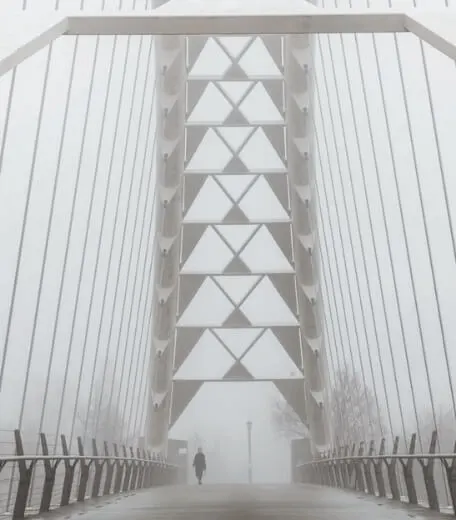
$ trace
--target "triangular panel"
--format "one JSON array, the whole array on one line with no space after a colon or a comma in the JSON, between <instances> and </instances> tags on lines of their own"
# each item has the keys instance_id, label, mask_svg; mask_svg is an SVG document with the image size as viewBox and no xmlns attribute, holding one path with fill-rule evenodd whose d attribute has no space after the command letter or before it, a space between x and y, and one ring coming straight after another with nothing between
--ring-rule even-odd
<instances>
[{"instance_id":1,"label":"triangular panel","mask_svg":"<svg viewBox=\"0 0 456 520\"><path fill-rule=\"evenodd\" d=\"M254 130L254 127L243 126L239 127L233 126L227 127L222 127L217 130L229 146L233 151L233 152L237 152L247 140Z\"/></svg>"},{"instance_id":2,"label":"triangular panel","mask_svg":"<svg viewBox=\"0 0 456 520\"><path fill-rule=\"evenodd\" d=\"M275 380L274 383L286 401L292 408L303 423L307 425L307 418L304 382L301 380Z\"/></svg>"},{"instance_id":3,"label":"triangular panel","mask_svg":"<svg viewBox=\"0 0 456 520\"><path fill-rule=\"evenodd\" d=\"M171 428L182 414L188 405L196 395L204 382L198 381L173 381L172 402L169 427Z\"/></svg>"},{"instance_id":4,"label":"triangular panel","mask_svg":"<svg viewBox=\"0 0 456 520\"><path fill-rule=\"evenodd\" d=\"M267 49L263 41L259 38L257 38L242 57L239 62L240 65L247 75L252 78L257 77L281 77L282 73L274 61Z\"/></svg>"},{"instance_id":5,"label":"triangular panel","mask_svg":"<svg viewBox=\"0 0 456 520\"><path fill-rule=\"evenodd\" d=\"M198 123L215 124L223 122L228 116L232 110L232 106L220 90L212 83L206 83L206 88L191 112L188 118L188 124L193 125ZM200 84L203 80L199 80L194 83Z\"/></svg>"},{"instance_id":6,"label":"triangular panel","mask_svg":"<svg viewBox=\"0 0 456 520\"><path fill-rule=\"evenodd\" d=\"M233 252L224 242L212 227L207 227L201 238L188 256L181 270L181 273L187 273L191 272L196 273L222 273L233 258ZM188 224L184 226L184 235L187 226ZM195 224L189 224L192 226Z\"/></svg>"},{"instance_id":7,"label":"triangular panel","mask_svg":"<svg viewBox=\"0 0 456 520\"><path fill-rule=\"evenodd\" d=\"M277 100L274 101L271 96L270 92L275 96L278 94L270 88L270 91L266 89L263 83L256 83L254 87L250 90L248 94L239 105L240 110L251 124L266 122L277 123L282 123L284 120L282 113L277 105ZM278 85L278 88L282 88L282 82L274 80L272 85Z\"/></svg>"},{"instance_id":8,"label":"triangular panel","mask_svg":"<svg viewBox=\"0 0 456 520\"><path fill-rule=\"evenodd\" d=\"M187 171L219 171L225 168L230 161L232 154L228 147L223 142L213 129L209 129L205 134L199 146L193 155L187 166Z\"/></svg>"},{"instance_id":9,"label":"triangular panel","mask_svg":"<svg viewBox=\"0 0 456 520\"><path fill-rule=\"evenodd\" d=\"M252 40L254 38L247 36L225 36L223 37L218 37L217 40L218 42L224 49L233 59L237 59L246 48Z\"/></svg>"},{"instance_id":10,"label":"triangular panel","mask_svg":"<svg viewBox=\"0 0 456 520\"><path fill-rule=\"evenodd\" d=\"M298 325L298 320L293 312L268 278L264 277L247 299L241 306L240 309L253 326L293 325Z\"/></svg>"},{"instance_id":11,"label":"triangular panel","mask_svg":"<svg viewBox=\"0 0 456 520\"><path fill-rule=\"evenodd\" d=\"M205 326L207 327L220 326L229 318L232 312L233 306L229 299L225 296L211 279L206 278L201 287L197 292L180 317L178 326Z\"/></svg>"},{"instance_id":12,"label":"triangular panel","mask_svg":"<svg viewBox=\"0 0 456 520\"><path fill-rule=\"evenodd\" d=\"M218 81L217 84L219 88L223 91L227 98L231 101L233 105L237 105L253 86L253 81Z\"/></svg>"},{"instance_id":13,"label":"triangular panel","mask_svg":"<svg viewBox=\"0 0 456 520\"><path fill-rule=\"evenodd\" d=\"M261 328L228 328L214 329L213 332L226 346L236 358L241 357L256 341L263 332L265 330Z\"/></svg>"},{"instance_id":14,"label":"triangular panel","mask_svg":"<svg viewBox=\"0 0 456 520\"><path fill-rule=\"evenodd\" d=\"M180 314L184 313L190 303L197 293L201 287L205 280L205 276L198 274L191 274L191 275L180 276L179 289L179 312Z\"/></svg>"},{"instance_id":15,"label":"triangular panel","mask_svg":"<svg viewBox=\"0 0 456 520\"><path fill-rule=\"evenodd\" d=\"M260 171L277 170L281 171L286 169L284 163L277 153L264 132L262 128L258 128L250 138L238 156L251 172Z\"/></svg>"},{"instance_id":16,"label":"triangular panel","mask_svg":"<svg viewBox=\"0 0 456 520\"><path fill-rule=\"evenodd\" d=\"M241 362L235 362L234 364L222 379L227 380L253 380L253 378L249 371L243 366Z\"/></svg>"},{"instance_id":17,"label":"triangular panel","mask_svg":"<svg viewBox=\"0 0 456 520\"><path fill-rule=\"evenodd\" d=\"M256 177L255 175L250 175L247 174L243 175L218 175L217 180L224 188L231 197L236 201L246 192Z\"/></svg>"},{"instance_id":18,"label":"triangular panel","mask_svg":"<svg viewBox=\"0 0 456 520\"><path fill-rule=\"evenodd\" d=\"M215 281L224 291L235 304L239 304L248 294L259 280L259 276L251 275L253 276L227 276L214 276Z\"/></svg>"},{"instance_id":19,"label":"triangular panel","mask_svg":"<svg viewBox=\"0 0 456 520\"><path fill-rule=\"evenodd\" d=\"M225 239L230 245L236 253L240 251L247 242L253 237L259 226L257 224L239 225L235 225L230 224L226 225L217 225L215 226L217 230Z\"/></svg>"},{"instance_id":20,"label":"triangular panel","mask_svg":"<svg viewBox=\"0 0 456 520\"><path fill-rule=\"evenodd\" d=\"M301 342L300 338L299 327L274 327L270 329L277 338L290 357L298 368L301 368L303 364Z\"/></svg>"},{"instance_id":21,"label":"triangular panel","mask_svg":"<svg viewBox=\"0 0 456 520\"><path fill-rule=\"evenodd\" d=\"M240 309L235 309L227 318L223 323L223 327L247 327L251 325L251 323Z\"/></svg>"},{"instance_id":22,"label":"triangular panel","mask_svg":"<svg viewBox=\"0 0 456 520\"><path fill-rule=\"evenodd\" d=\"M234 257L231 261L226 267L223 272L225 274L247 274L251 273L251 272L244 262L238 257Z\"/></svg>"},{"instance_id":23,"label":"triangular panel","mask_svg":"<svg viewBox=\"0 0 456 520\"><path fill-rule=\"evenodd\" d=\"M206 78L219 78L223 77L226 71L231 65L231 60L227 54L223 50L220 46L213 38L209 38L201 51L189 73L189 78L199 77Z\"/></svg>"},{"instance_id":24,"label":"triangular panel","mask_svg":"<svg viewBox=\"0 0 456 520\"><path fill-rule=\"evenodd\" d=\"M207 175L203 174L195 173L191 175L186 175L184 178L184 212L188 211L191 206L195 200L200 191L207 180Z\"/></svg>"},{"instance_id":25,"label":"triangular panel","mask_svg":"<svg viewBox=\"0 0 456 520\"><path fill-rule=\"evenodd\" d=\"M252 272L268 272L266 273L294 272L293 268L267 228L263 225L258 232L257 231L245 248L239 255ZM264 255L264 251L268 251L268 255Z\"/></svg>"},{"instance_id":26,"label":"triangular panel","mask_svg":"<svg viewBox=\"0 0 456 520\"><path fill-rule=\"evenodd\" d=\"M260 379L297 378L302 379L303 377L301 372L271 330L267 329L255 343L242 359L244 365L255 378Z\"/></svg>"},{"instance_id":27,"label":"triangular panel","mask_svg":"<svg viewBox=\"0 0 456 520\"><path fill-rule=\"evenodd\" d=\"M250 221L266 221L285 220L289 218L289 214L282 205L263 176L261 176L243 197L239 203L239 206ZM282 176L282 181L286 186L286 181L285 176Z\"/></svg>"},{"instance_id":28,"label":"triangular panel","mask_svg":"<svg viewBox=\"0 0 456 520\"><path fill-rule=\"evenodd\" d=\"M178 371L202 336L205 329L196 327L182 327L176 329L176 341L174 363L174 370Z\"/></svg>"}]
</instances>

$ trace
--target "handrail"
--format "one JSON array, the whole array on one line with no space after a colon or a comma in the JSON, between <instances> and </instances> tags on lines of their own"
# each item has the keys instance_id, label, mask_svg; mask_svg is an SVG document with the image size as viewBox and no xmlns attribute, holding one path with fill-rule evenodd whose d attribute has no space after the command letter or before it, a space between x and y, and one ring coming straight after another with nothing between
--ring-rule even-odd
<instances>
[{"instance_id":1,"label":"handrail","mask_svg":"<svg viewBox=\"0 0 456 520\"><path fill-rule=\"evenodd\" d=\"M428 507L435 511L440 511L439 496L436 483L435 466L435 461L440 461L442 468L441 482L437 482L444 490L456 516L456 444L454 452L437 453L437 430L432 434L428 453L416 453L416 434L411 435L408 453L399 453L399 437L395 438L392 453L385 453L385 439L382 439L379 452L375 453L374 441L370 443L365 454L366 443L360 442L358 449L354 443L349 454L349 446L343 447L320 454L319 458L301 463L296 466L300 473L301 481L327 486L354 490L375 496L387 497L386 484L389 484L390 496L393 500L403 501L404 493L401 488L401 484L405 485L406 497L409 504L414 505L422 504L422 500L418 500L416 466L413 462L418 461L421 468L424 481L424 489L418 490L426 495ZM402 473L397 470L402 467Z\"/></svg>"},{"instance_id":2,"label":"handrail","mask_svg":"<svg viewBox=\"0 0 456 520\"><path fill-rule=\"evenodd\" d=\"M70 460L81 461L85 460L96 461L108 461L106 460L117 461L145 462L172 468L177 466L168 463L159 459L152 458L150 459L146 458L128 457L112 456L108 455L104 456L80 455L34 455L8 456L0 455L0 472L1 470L1 462L37 461L61 461Z\"/></svg>"},{"instance_id":3,"label":"handrail","mask_svg":"<svg viewBox=\"0 0 456 520\"><path fill-rule=\"evenodd\" d=\"M130 492L134 490L172 484L178 480L179 467L152 455L144 450L129 448L129 454L125 445L121 447L122 455L119 454L118 446L113 444L113 454L109 453L108 444L103 442L104 454L99 454L96 440L92 440L92 454L88 455L84 453L84 447L81 437L77 439L78 454L69 453L65 435L61 436L62 454L50 454L45 434L40 434L42 454L25 454L20 430L14 430L16 455L0 455L0 474L9 464L11 467L10 483L6 508L9 512L9 501L14 503L12 514L13 519L23 519L30 510L31 503L34 496L33 487L40 489L39 504L32 513L45 513L57 507L64 507L73 502L83 502L87 499ZM40 465L44 470L44 475L35 472ZM60 495L58 503L54 503L56 492ZM18 479L14 478L18 471Z\"/></svg>"}]
</instances>

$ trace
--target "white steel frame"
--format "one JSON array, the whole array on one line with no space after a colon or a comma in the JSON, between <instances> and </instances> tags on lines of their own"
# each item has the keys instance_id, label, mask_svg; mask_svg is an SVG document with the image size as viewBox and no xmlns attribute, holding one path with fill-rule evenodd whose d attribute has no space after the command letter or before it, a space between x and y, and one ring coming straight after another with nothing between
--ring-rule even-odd
<instances>
[{"instance_id":1,"label":"white steel frame","mask_svg":"<svg viewBox=\"0 0 456 520\"><path fill-rule=\"evenodd\" d=\"M184 2L173 0L160 7L143 14L137 12L116 14L69 14L65 16L55 12L46 13L37 28L33 29L36 14L24 12L2 17L0 21L0 76L12 69L59 37L65 35L212 35L290 34L411 32L449 57L456 60L456 11L450 8L437 11L415 9L402 12L386 9L382 11L331 9L318 9L302 2L292 5L282 4L280 9L262 2L255 4L256 10L244 5L236 6L236 1L207 2L203 0ZM17 41L17 22L34 32L25 36L23 30L21 40L14 44L14 49L10 50L10 41Z\"/></svg>"},{"instance_id":2,"label":"white steel frame","mask_svg":"<svg viewBox=\"0 0 456 520\"><path fill-rule=\"evenodd\" d=\"M311 93L300 88L306 83L291 62L304 56L301 66L304 76L308 59L308 33L366 33L411 32L452 59L456 59L456 11L452 9L430 12L416 9L401 13L391 9L380 11L365 10L319 9L301 0L281 2L266 0L221 0L216 2L205 0L172 0L152 11L128 13L82 13L64 15L60 12L41 13L41 20L36 20L36 14L24 12L0 19L0 77L61 36L70 35L157 35L159 88L159 148L157 156L157 180L161 203L157 215L160 256L156 265L154 303L155 335L152 348L155 360L151 384L149 445L157 452L166 452L170 409L178 289L179 261L181 253L182 207L181 197L184 163L185 83L186 79L184 35L287 35L285 73L287 77L287 121L288 133L287 150L291 197L291 212L296 278L299 287L298 302L304 361L303 371L306 384L306 401L312 406L307 411L313 440L317 446L326 447L328 436L323 399L324 389L324 369L320 349L320 328L313 307L318 294L318 267L312 264L313 237L316 232L312 219L312 164L300 169L296 165L306 163L311 155L311 136L304 123L293 116L293 110L306 113L307 107L293 106L294 100L308 98ZM18 38L17 21L23 30Z\"/></svg>"}]
</instances>

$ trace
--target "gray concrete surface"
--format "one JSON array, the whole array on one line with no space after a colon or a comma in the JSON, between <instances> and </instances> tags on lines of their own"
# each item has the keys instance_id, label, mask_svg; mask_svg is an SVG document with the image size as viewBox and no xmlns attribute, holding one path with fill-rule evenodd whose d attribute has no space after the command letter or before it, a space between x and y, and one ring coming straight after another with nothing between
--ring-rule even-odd
<instances>
[{"instance_id":1,"label":"gray concrete surface","mask_svg":"<svg viewBox=\"0 0 456 520\"><path fill-rule=\"evenodd\" d=\"M129 496L117 497L102 501L89 503L38 517L43 519L51 518L61 520L149 520L346 520L399 520L440 518L449 517L418 508L394 503L385 499L379 499L360 494L309 485L192 485L188 486L163 487L145 491Z\"/></svg>"}]
</instances>

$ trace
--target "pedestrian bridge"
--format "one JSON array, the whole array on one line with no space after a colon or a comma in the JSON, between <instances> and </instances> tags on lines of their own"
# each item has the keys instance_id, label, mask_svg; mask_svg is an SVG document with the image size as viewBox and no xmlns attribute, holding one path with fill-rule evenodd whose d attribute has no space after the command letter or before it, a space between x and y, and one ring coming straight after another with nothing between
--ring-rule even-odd
<instances>
[{"instance_id":1,"label":"pedestrian bridge","mask_svg":"<svg viewBox=\"0 0 456 520\"><path fill-rule=\"evenodd\" d=\"M0 4L0 514L6 517L166 518L422 518L456 514L456 320L456 243L454 224L456 209L456 5L454 0L320 0L157 0L6 0ZM202 486L194 485L190 462L199 445L207 452L208 473Z\"/></svg>"}]
</instances>

